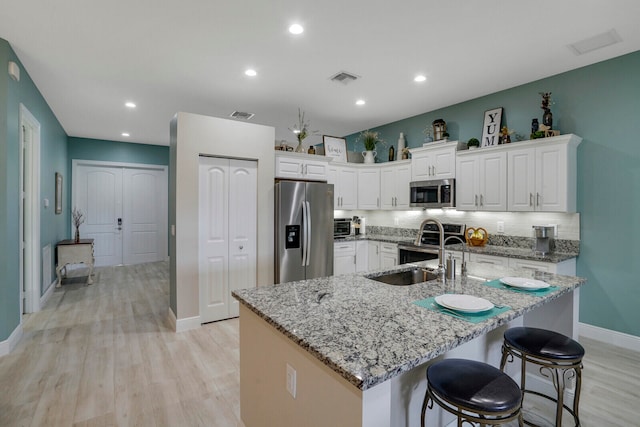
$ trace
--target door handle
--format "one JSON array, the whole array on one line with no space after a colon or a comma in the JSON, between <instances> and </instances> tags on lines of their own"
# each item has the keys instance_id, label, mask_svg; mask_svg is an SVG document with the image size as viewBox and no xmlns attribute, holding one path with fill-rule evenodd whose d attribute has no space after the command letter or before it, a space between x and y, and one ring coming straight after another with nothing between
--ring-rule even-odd
<instances>
[{"instance_id":1,"label":"door handle","mask_svg":"<svg viewBox=\"0 0 640 427\"><path fill-rule=\"evenodd\" d=\"M474 201L475 199L474 203L477 208L478 204L478 197L477 193L474 197Z\"/></svg>"},{"instance_id":2,"label":"door handle","mask_svg":"<svg viewBox=\"0 0 640 427\"><path fill-rule=\"evenodd\" d=\"M540 206L540 194L538 193L536 193L536 206Z\"/></svg>"},{"instance_id":3,"label":"door handle","mask_svg":"<svg viewBox=\"0 0 640 427\"><path fill-rule=\"evenodd\" d=\"M311 222L311 211L310 202L306 201L307 221L307 255L306 266L310 266L310 260L311 240L312 225Z\"/></svg>"},{"instance_id":4,"label":"door handle","mask_svg":"<svg viewBox=\"0 0 640 427\"><path fill-rule=\"evenodd\" d=\"M530 193L530 201L529 205L532 206L533 206L533 195L534 194Z\"/></svg>"},{"instance_id":5,"label":"door handle","mask_svg":"<svg viewBox=\"0 0 640 427\"><path fill-rule=\"evenodd\" d=\"M480 198L480 206L483 206L483 196L481 193Z\"/></svg>"}]
</instances>

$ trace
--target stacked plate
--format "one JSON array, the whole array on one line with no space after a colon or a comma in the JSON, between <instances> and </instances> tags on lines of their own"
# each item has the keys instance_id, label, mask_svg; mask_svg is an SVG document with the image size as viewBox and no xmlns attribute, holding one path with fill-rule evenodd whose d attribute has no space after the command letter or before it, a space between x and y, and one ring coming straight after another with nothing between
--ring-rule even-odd
<instances>
[{"instance_id":1,"label":"stacked plate","mask_svg":"<svg viewBox=\"0 0 640 427\"><path fill-rule=\"evenodd\" d=\"M434 301L440 306L450 310L465 313L479 313L488 311L494 308L494 304L485 299L469 295L459 294L444 294L434 298Z\"/></svg>"},{"instance_id":2,"label":"stacked plate","mask_svg":"<svg viewBox=\"0 0 640 427\"><path fill-rule=\"evenodd\" d=\"M532 291L545 289L550 287L551 285L543 281L529 278L515 277L505 277L500 279L500 282L507 286L524 290L528 290Z\"/></svg>"}]
</instances>

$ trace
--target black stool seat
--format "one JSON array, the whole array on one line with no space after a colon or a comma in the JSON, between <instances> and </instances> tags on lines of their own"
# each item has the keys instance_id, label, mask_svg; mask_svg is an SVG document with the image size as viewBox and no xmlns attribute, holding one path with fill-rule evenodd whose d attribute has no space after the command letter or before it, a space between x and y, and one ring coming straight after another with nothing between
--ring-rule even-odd
<instances>
[{"instance_id":1,"label":"black stool seat","mask_svg":"<svg viewBox=\"0 0 640 427\"><path fill-rule=\"evenodd\" d=\"M551 331L537 328L527 327L513 327L505 332L504 339L513 347L519 350L534 356L539 356L549 359L567 360L572 359L580 359L584 356L585 352L584 348L577 342L570 338L558 333Z\"/></svg>"},{"instance_id":2,"label":"black stool seat","mask_svg":"<svg viewBox=\"0 0 640 427\"><path fill-rule=\"evenodd\" d=\"M498 369L484 363L470 360L458 359L446 359L430 366L427 371L428 384L434 392L442 398L455 406L464 407L482 412L502 412L515 411L520 407L522 395L518 384L510 377Z\"/></svg>"}]
</instances>

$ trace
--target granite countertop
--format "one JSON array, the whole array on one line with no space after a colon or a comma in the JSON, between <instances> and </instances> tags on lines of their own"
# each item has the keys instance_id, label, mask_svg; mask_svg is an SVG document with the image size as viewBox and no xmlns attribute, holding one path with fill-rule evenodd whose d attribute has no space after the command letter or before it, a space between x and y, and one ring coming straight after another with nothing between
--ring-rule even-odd
<instances>
[{"instance_id":1,"label":"granite countertop","mask_svg":"<svg viewBox=\"0 0 640 427\"><path fill-rule=\"evenodd\" d=\"M365 390L390 379L502 325L515 318L571 291L585 282L582 278L557 275L525 269L509 269L478 263L468 263L468 275L447 283L438 280L407 286L391 286L366 278L364 274L350 274L233 291L232 295L244 305L361 390ZM485 298L494 303L510 305L512 309L482 322L475 324L416 306L411 302L451 292L468 294ZM542 297L484 286L482 282L506 276L532 277L556 285L559 289ZM387 271L409 270L412 265L401 265ZM413 265L433 266L433 260ZM382 270L365 275L381 275Z\"/></svg>"}]
</instances>

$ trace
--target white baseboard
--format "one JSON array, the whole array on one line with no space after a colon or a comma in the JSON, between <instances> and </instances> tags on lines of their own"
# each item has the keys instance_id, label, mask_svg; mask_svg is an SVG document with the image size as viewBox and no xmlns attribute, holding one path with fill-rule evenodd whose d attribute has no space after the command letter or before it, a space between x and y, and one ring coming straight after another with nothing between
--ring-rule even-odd
<instances>
[{"instance_id":1,"label":"white baseboard","mask_svg":"<svg viewBox=\"0 0 640 427\"><path fill-rule=\"evenodd\" d=\"M54 280L48 287L44 294L40 299L39 308L41 309L51 296L54 290L57 283L57 279L54 279Z\"/></svg>"},{"instance_id":2,"label":"white baseboard","mask_svg":"<svg viewBox=\"0 0 640 427\"><path fill-rule=\"evenodd\" d=\"M595 326L580 322L579 325L579 336L591 339L622 348L638 352L640 352L640 337L628 334Z\"/></svg>"},{"instance_id":3,"label":"white baseboard","mask_svg":"<svg viewBox=\"0 0 640 427\"><path fill-rule=\"evenodd\" d=\"M196 316L182 319L177 319L175 323L175 330L177 333L199 328L201 327L200 316Z\"/></svg>"},{"instance_id":4,"label":"white baseboard","mask_svg":"<svg viewBox=\"0 0 640 427\"><path fill-rule=\"evenodd\" d=\"M0 341L0 357L7 355L14 349L20 340L23 334L22 324L19 324L14 330L7 340L3 341Z\"/></svg>"}]
</instances>

